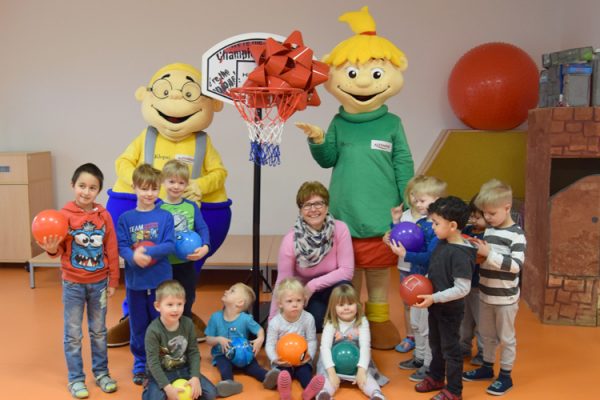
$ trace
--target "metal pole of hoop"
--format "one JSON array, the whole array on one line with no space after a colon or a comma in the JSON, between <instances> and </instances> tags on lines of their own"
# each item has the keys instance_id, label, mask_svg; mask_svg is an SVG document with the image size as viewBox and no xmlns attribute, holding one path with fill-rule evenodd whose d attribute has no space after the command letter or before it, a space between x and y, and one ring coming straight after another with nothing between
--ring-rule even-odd
<instances>
[{"instance_id":1,"label":"metal pole of hoop","mask_svg":"<svg viewBox=\"0 0 600 400\"><path fill-rule=\"evenodd\" d=\"M235 88L230 90L231 97L236 107L248 126L251 145L250 159L254 164L253 190L252 253L252 287L257 300L253 305L253 318L262 325L267 319L269 311L268 302L262 311L263 315L261 317L260 284L264 279L261 273L260 258L260 242L261 172L262 165L275 166L279 164L279 146L285 121L295 112L302 90L293 88Z\"/></svg>"}]
</instances>

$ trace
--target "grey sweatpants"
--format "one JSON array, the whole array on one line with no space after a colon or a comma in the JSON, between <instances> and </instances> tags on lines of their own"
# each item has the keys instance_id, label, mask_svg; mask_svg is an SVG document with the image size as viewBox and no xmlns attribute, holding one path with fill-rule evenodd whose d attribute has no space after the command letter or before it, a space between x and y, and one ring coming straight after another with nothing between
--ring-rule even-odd
<instances>
[{"instance_id":1,"label":"grey sweatpants","mask_svg":"<svg viewBox=\"0 0 600 400\"><path fill-rule=\"evenodd\" d=\"M500 364L501 368L508 371L512 371L516 355L516 347L515 320L518 309L518 303L507 305L492 305L480 301L479 308L479 331L482 338L484 349L483 359L487 362L494 363L497 347L501 345Z\"/></svg>"}]
</instances>

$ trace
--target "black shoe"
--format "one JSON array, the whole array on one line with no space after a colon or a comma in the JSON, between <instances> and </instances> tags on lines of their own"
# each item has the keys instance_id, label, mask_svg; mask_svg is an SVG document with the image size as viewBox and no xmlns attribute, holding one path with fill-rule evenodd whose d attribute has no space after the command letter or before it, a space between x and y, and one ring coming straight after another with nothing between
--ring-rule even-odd
<instances>
[{"instance_id":1,"label":"black shoe","mask_svg":"<svg viewBox=\"0 0 600 400\"><path fill-rule=\"evenodd\" d=\"M147 377L146 373L142 372L137 372L139 373L135 373L133 377L133 383L140 386L143 385Z\"/></svg>"}]
</instances>

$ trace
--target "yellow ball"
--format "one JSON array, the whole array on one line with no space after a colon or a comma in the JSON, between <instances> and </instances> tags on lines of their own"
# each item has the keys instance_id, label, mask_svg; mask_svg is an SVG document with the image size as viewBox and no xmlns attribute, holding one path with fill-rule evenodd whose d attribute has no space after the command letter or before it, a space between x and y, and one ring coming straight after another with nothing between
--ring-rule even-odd
<instances>
[{"instance_id":1,"label":"yellow ball","mask_svg":"<svg viewBox=\"0 0 600 400\"><path fill-rule=\"evenodd\" d=\"M186 379L178 379L172 382L172 387L184 389L184 392L179 392L178 396L179 400L192 400L192 391L191 387Z\"/></svg>"}]
</instances>

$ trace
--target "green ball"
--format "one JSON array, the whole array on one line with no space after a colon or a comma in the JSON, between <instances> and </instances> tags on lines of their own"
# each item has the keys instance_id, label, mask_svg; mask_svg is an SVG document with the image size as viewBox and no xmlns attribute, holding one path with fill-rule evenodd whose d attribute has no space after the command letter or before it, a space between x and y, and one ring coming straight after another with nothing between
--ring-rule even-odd
<instances>
[{"instance_id":1,"label":"green ball","mask_svg":"<svg viewBox=\"0 0 600 400\"><path fill-rule=\"evenodd\" d=\"M332 356L335 367L336 373L344 375L356 375L360 354L358 346L353 341L344 340L334 345L332 349Z\"/></svg>"}]
</instances>

